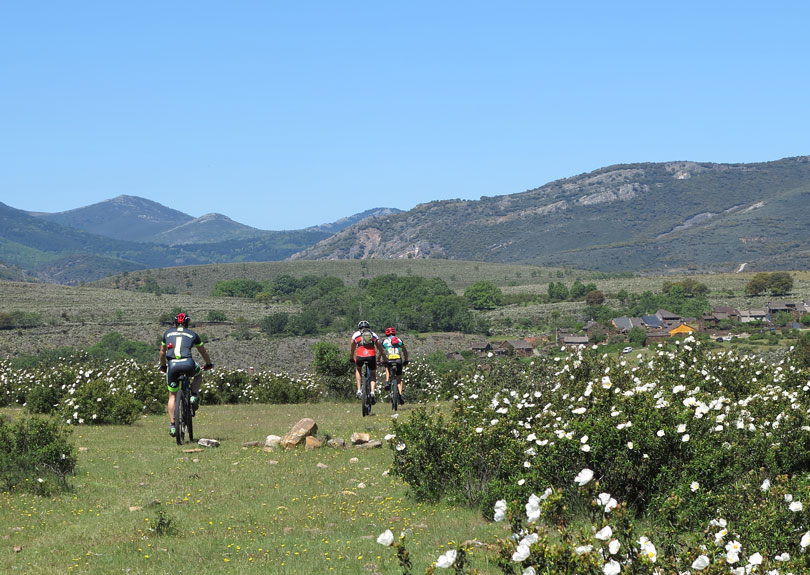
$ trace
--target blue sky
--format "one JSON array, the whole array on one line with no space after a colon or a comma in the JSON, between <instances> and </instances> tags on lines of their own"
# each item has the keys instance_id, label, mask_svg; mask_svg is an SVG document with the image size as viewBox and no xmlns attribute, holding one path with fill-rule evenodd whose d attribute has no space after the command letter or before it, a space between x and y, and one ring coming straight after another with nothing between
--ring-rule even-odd
<instances>
[{"instance_id":1,"label":"blue sky","mask_svg":"<svg viewBox=\"0 0 810 575\"><path fill-rule=\"evenodd\" d=\"M426 201L516 193L612 164L680 160L711 162L757 162L810 154L810 52L806 38L810 4L742 2L456 2L252 1L28 2L13 0L0 3L0 201L19 209L54 212L77 208L125 194L144 197L196 216L214 211L261 229L294 229L332 221L376 206L409 209Z\"/></svg>"}]
</instances>

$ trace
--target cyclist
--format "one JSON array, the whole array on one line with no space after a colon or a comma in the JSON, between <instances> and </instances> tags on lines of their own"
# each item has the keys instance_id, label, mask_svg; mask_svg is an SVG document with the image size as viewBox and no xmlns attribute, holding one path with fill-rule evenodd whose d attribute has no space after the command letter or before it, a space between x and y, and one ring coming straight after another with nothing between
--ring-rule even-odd
<instances>
[{"instance_id":1,"label":"cyclist","mask_svg":"<svg viewBox=\"0 0 810 575\"><path fill-rule=\"evenodd\" d=\"M399 393L399 405L405 404L402 394L402 367L408 363L408 352L402 339L396 336L396 330L393 326L385 329L385 337L382 342L382 346L386 353L384 358L386 369L386 388L390 388L391 382L391 372L390 365L395 364L398 366L396 378L396 382Z\"/></svg>"},{"instance_id":2,"label":"cyclist","mask_svg":"<svg viewBox=\"0 0 810 575\"><path fill-rule=\"evenodd\" d=\"M376 377L376 358L378 354L385 357L384 350L381 345L379 337L371 329L368 321L363 320L358 323L357 330L352 336L350 351L350 358L355 364L355 371L357 390L357 397L362 400L362 394L361 385L362 381L361 372L364 365L368 365L370 373L369 377L370 381L370 394L372 402L376 401L375 391Z\"/></svg>"},{"instance_id":3,"label":"cyclist","mask_svg":"<svg viewBox=\"0 0 810 575\"><path fill-rule=\"evenodd\" d=\"M202 371L213 367L210 357L197 333L188 328L190 315L180 312L175 318L175 327L168 330L163 335L159 358L161 371L167 374L166 378L169 394L167 409L170 421L170 433L172 437L176 436L176 428L173 419L177 392L180 384L179 379L182 374L187 374L192 377L190 402L195 413L199 405L198 396L202 381ZM206 363L202 367L195 362L192 356L192 350L195 346Z\"/></svg>"}]
</instances>

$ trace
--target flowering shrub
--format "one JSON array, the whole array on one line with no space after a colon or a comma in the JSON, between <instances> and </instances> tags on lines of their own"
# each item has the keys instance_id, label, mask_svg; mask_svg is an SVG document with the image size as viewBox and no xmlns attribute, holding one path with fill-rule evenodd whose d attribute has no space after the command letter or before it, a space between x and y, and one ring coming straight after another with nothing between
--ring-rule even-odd
<instances>
[{"instance_id":1,"label":"flowering shrub","mask_svg":"<svg viewBox=\"0 0 810 575\"><path fill-rule=\"evenodd\" d=\"M394 423L393 472L408 482L417 497L460 496L473 503L482 501L485 515L504 515L504 504L514 512L529 500L537 537L517 552L526 527L516 526L508 563L520 574L532 566L537 572L618 573L633 558L635 573L651 573L667 561L672 568L660 572L728 572L738 566L714 540L715 533L727 528L720 541L733 541L754 558L746 565L767 565L781 573L774 557L792 557L794 572L802 572L810 535L803 541L800 534L810 531L810 487L806 473L810 466L810 421L808 417L808 373L786 359L776 363L730 353L707 354L699 342L687 337L674 351L661 350L651 359L614 359L589 348L557 360L555 365L541 362L527 367L498 363L457 380L454 408L448 415L416 411L411 421ZM597 546L590 540L605 527L604 516L593 524L593 533L584 532L579 544L568 526L581 524L593 500L601 501L603 510L622 500L622 526L626 556L614 558L604 543ZM644 517L649 538L657 537L657 544L641 543L633 518ZM705 549L695 545L694 533L709 533L721 519L728 527L717 527ZM601 493L582 498L582 487L597 484ZM564 537L542 531L548 528L566 529ZM430 470L420 474L417 468L428 465ZM651 555L639 562L638 555Z\"/></svg>"},{"instance_id":2,"label":"flowering shrub","mask_svg":"<svg viewBox=\"0 0 810 575\"><path fill-rule=\"evenodd\" d=\"M0 406L23 405L38 413L58 413L61 419L69 424L130 424L142 414L159 414L164 412L168 395L165 376L153 366L144 366L131 360L113 362L96 360L87 357L81 362L66 362L53 367L25 370L13 369L8 361L0 361ZM297 403L318 400L322 394L322 389L311 376L292 377L284 374L265 372L249 373L244 370L226 371L217 369L204 375L201 391L203 403Z\"/></svg>"},{"instance_id":3,"label":"flowering shrub","mask_svg":"<svg viewBox=\"0 0 810 575\"><path fill-rule=\"evenodd\" d=\"M9 424L0 417L0 491L9 491L21 488L44 496L67 487L66 476L73 472L76 463L75 448L68 440L70 429L62 425L56 420L36 417L18 419L14 424Z\"/></svg>"}]
</instances>

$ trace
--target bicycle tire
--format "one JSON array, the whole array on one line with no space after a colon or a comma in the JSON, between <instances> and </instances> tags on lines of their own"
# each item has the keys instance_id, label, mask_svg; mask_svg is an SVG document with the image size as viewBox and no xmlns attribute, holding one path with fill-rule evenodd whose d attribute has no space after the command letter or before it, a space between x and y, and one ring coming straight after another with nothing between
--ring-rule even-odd
<instances>
[{"instance_id":1,"label":"bicycle tire","mask_svg":"<svg viewBox=\"0 0 810 575\"><path fill-rule=\"evenodd\" d=\"M370 393L370 371L366 365L364 368L363 383L362 415L365 417L371 415L371 407L372 405Z\"/></svg>"},{"instance_id":2,"label":"bicycle tire","mask_svg":"<svg viewBox=\"0 0 810 575\"><path fill-rule=\"evenodd\" d=\"M184 394L183 400L184 426L186 427L188 436L188 443L194 443L193 426L193 414L190 399L190 392L187 388L187 393Z\"/></svg>"},{"instance_id":3,"label":"bicycle tire","mask_svg":"<svg viewBox=\"0 0 810 575\"><path fill-rule=\"evenodd\" d=\"M177 445L183 445L184 441L183 417L182 402L183 389L182 388L182 380L181 385L176 394L175 399L174 420L176 432L175 438Z\"/></svg>"},{"instance_id":4,"label":"bicycle tire","mask_svg":"<svg viewBox=\"0 0 810 575\"><path fill-rule=\"evenodd\" d=\"M399 394L398 383L400 367L398 363L392 363L389 369L390 380L390 388L391 386L390 394L392 410L397 412L399 404Z\"/></svg>"}]
</instances>

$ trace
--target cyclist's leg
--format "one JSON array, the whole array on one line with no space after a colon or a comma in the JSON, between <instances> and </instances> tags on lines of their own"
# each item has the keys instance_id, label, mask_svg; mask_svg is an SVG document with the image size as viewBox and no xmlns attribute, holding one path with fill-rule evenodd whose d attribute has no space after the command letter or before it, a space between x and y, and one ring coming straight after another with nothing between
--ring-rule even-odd
<instances>
[{"instance_id":1,"label":"cyclist's leg","mask_svg":"<svg viewBox=\"0 0 810 575\"><path fill-rule=\"evenodd\" d=\"M357 359L355 362L355 370L356 386L357 390L356 393L358 397L362 397L361 385L362 387L362 379L361 372L362 364Z\"/></svg>"}]
</instances>

